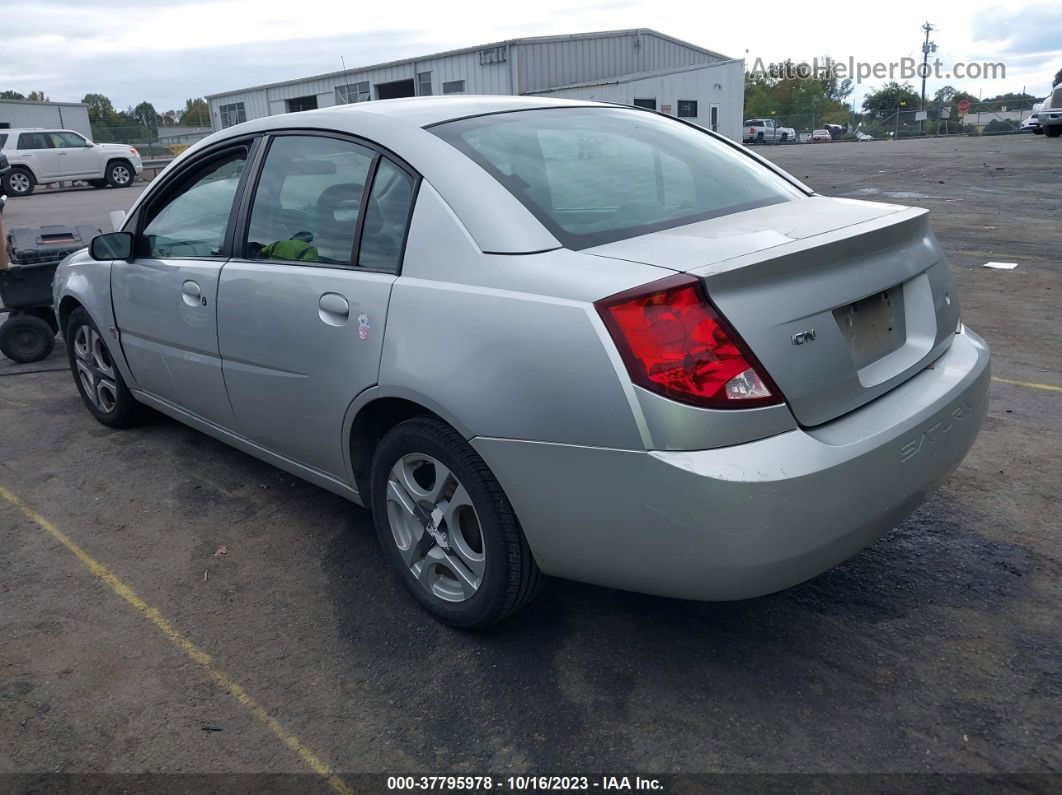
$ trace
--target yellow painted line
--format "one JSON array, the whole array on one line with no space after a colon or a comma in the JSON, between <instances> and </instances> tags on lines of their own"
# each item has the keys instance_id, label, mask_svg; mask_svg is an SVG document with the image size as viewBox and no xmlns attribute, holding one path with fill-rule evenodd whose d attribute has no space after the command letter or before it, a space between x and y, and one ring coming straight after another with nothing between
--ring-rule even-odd
<instances>
[{"instance_id":1,"label":"yellow painted line","mask_svg":"<svg viewBox=\"0 0 1062 795\"><path fill-rule=\"evenodd\" d=\"M304 743L264 709L234 680L216 667L210 655L192 642L155 608L139 597L134 591L54 525L29 507L14 493L0 484L0 496L67 548L91 573L154 625L171 643L206 671L215 682L232 696L302 760L304 764L321 777L340 795L353 795L351 788L316 754Z\"/></svg>"},{"instance_id":2,"label":"yellow painted line","mask_svg":"<svg viewBox=\"0 0 1062 795\"><path fill-rule=\"evenodd\" d=\"M1028 382L992 376L992 380L997 382L1037 389L1056 392L1062 392L1062 387L1055 385L1033 382Z\"/></svg>"}]
</instances>

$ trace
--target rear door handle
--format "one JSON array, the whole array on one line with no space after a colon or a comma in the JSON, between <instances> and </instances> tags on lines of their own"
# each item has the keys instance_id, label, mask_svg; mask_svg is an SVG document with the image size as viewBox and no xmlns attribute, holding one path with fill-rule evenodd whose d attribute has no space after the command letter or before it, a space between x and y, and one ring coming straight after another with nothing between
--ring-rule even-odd
<instances>
[{"instance_id":1,"label":"rear door handle","mask_svg":"<svg viewBox=\"0 0 1062 795\"><path fill-rule=\"evenodd\" d=\"M349 303L345 297L336 293L324 293L319 300L319 318L328 325L343 326L349 318Z\"/></svg>"}]
</instances>

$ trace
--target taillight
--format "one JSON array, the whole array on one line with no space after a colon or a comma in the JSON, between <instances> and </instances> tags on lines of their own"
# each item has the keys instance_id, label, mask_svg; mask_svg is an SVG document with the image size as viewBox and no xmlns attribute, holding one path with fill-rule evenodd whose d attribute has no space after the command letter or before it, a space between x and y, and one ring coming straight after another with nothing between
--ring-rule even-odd
<instances>
[{"instance_id":1,"label":"taillight","mask_svg":"<svg viewBox=\"0 0 1062 795\"><path fill-rule=\"evenodd\" d=\"M781 403L780 392L734 330L709 302L698 279L685 275L677 275L597 301L595 305L619 350L633 382L647 389L679 401L712 408L742 408Z\"/></svg>"}]
</instances>

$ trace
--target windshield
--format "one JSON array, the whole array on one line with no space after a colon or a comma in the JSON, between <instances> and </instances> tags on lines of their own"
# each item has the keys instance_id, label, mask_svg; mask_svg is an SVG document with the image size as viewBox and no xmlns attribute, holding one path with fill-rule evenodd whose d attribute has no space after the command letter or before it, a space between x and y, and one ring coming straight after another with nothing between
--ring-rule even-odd
<instances>
[{"instance_id":1,"label":"windshield","mask_svg":"<svg viewBox=\"0 0 1062 795\"><path fill-rule=\"evenodd\" d=\"M563 245L579 249L804 196L795 186L740 151L695 128L653 113L628 109L580 107L512 112L473 117L435 125L430 130L476 162L491 174L536 216Z\"/></svg>"}]
</instances>

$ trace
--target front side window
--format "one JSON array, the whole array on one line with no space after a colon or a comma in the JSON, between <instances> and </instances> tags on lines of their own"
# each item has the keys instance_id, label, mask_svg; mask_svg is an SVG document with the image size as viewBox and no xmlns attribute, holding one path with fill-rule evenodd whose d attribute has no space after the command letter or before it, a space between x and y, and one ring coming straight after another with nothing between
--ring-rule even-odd
<instances>
[{"instance_id":1,"label":"front side window","mask_svg":"<svg viewBox=\"0 0 1062 795\"><path fill-rule=\"evenodd\" d=\"M46 133L42 132L33 132L19 134L18 149L25 150L47 149L52 147L50 136Z\"/></svg>"},{"instance_id":2,"label":"front side window","mask_svg":"<svg viewBox=\"0 0 1062 795\"><path fill-rule=\"evenodd\" d=\"M200 258L220 256L234 199L246 159L246 150L242 148L210 162L179 182L175 189L158 204L152 204L150 219L143 229L141 236L146 253L152 257Z\"/></svg>"},{"instance_id":3,"label":"front side window","mask_svg":"<svg viewBox=\"0 0 1062 795\"><path fill-rule=\"evenodd\" d=\"M612 108L566 108L512 112L462 119L433 126L429 129L480 165L527 207L559 241L568 247L578 249L801 197L805 194L782 177L728 145L695 128L655 114Z\"/></svg>"},{"instance_id":4,"label":"front side window","mask_svg":"<svg viewBox=\"0 0 1062 795\"><path fill-rule=\"evenodd\" d=\"M83 148L88 146L87 142L83 137L71 132L62 131L49 133L53 148Z\"/></svg>"},{"instance_id":5,"label":"front side window","mask_svg":"<svg viewBox=\"0 0 1062 795\"><path fill-rule=\"evenodd\" d=\"M289 136L276 137L270 145L254 197L244 254L245 258L350 265L358 219L366 182L375 153L372 149L348 141L317 136Z\"/></svg>"}]
</instances>

